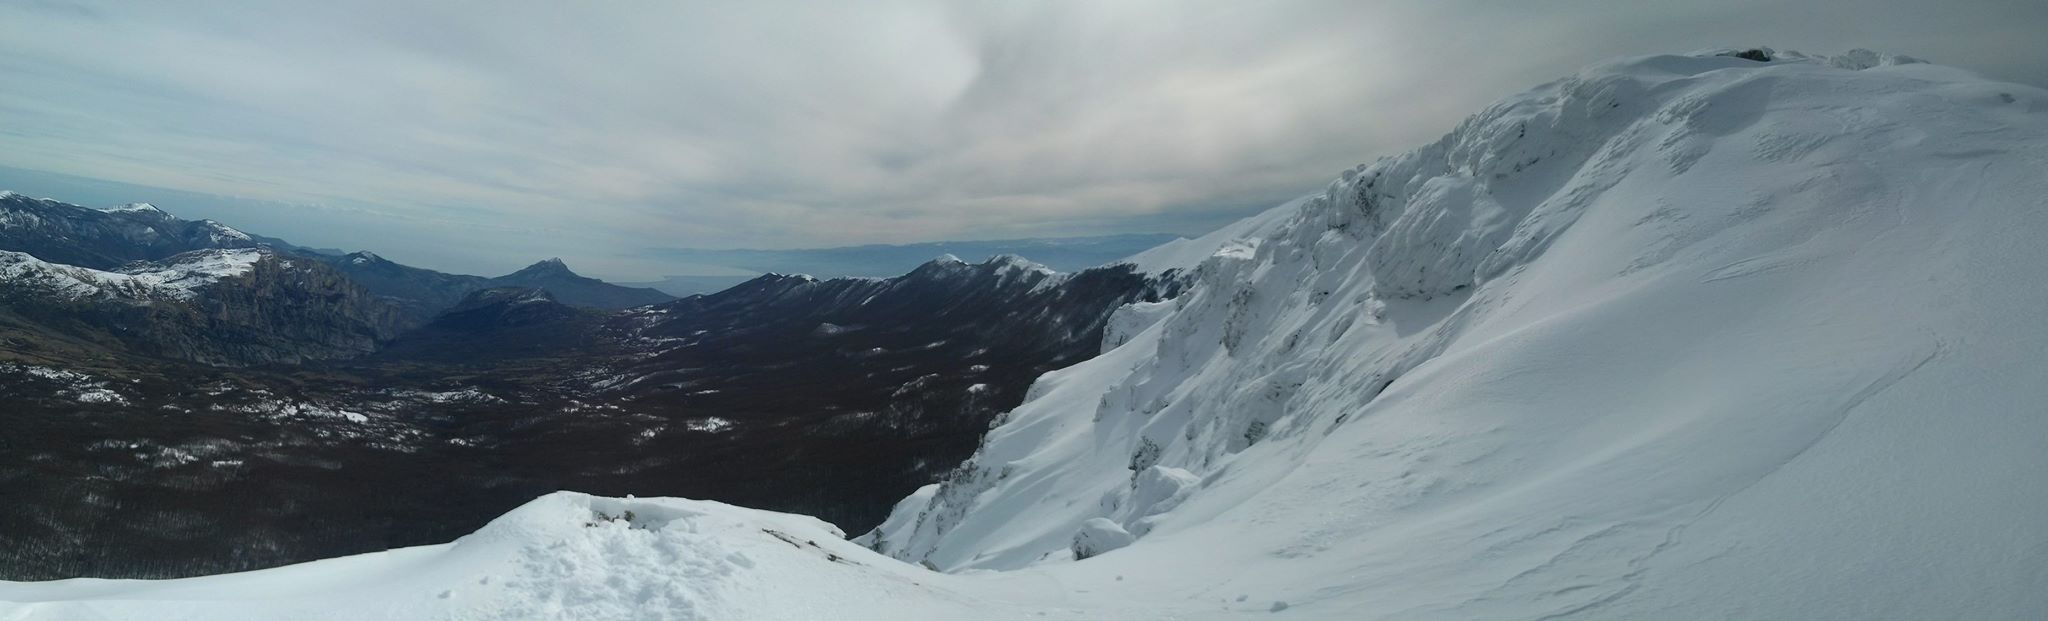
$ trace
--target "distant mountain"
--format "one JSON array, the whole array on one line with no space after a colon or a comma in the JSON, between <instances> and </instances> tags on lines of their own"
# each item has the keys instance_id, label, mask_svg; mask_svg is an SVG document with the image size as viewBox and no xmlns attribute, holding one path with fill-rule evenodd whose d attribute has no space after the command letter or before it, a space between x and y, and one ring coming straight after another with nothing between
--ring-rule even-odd
<instances>
[{"instance_id":1,"label":"distant mountain","mask_svg":"<svg viewBox=\"0 0 2048 621\"><path fill-rule=\"evenodd\" d=\"M236 365L341 358L369 353L399 332L399 314L343 275L319 263L265 249L208 249L184 253L159 261L132 262L112 272L52 263L20 252L0 251L0 330L14 350L55 354L65 351L136 354L212 364Z\"/></svg>"},{"instance_id":2,"label":"distant mountain","mask_svg":"<svg viewBox=\"0 0 2048 621\"><path fill-rule=\"evenodd\" d=\"M101 210L45 199L35 199L11 192L0 192L0 250L23 252L48 262L105 270L134 261L153 261L196 250L258 247L263 245L247 234L212 220L189 221L176 218L149 204L139 203Z\"/></svg>"},{"instance_id":3,"label":"distant mountain","mask_svg":"<svg viewBox=\"0 0 2048 621\"><path fill-rule=\"evenodd\" d=\"M520 287L544 289L564 305L616 310L672 301L675 297L653 289L621 286L576 274L559 258L551 258L536 263L511 274L490 279L486 283L492 287Z\"/></svg>"},{"instance_id":4,"label":"distant mountain","mask_svg":"<svg viewBox=\"0 0 2048 621\"><path fill-rule=\"evenodd\" d=\"M670 275L658 281L617 283L623 286L642 287L649 288L678 297L714 293L734 286L760 276L761 274L750 273L735 275Z\"/></svg>"},{"instance_id":5,"label":"distant mountain","mask_svg":"<svg viewBox=\"0 0 2048 621\"><path fill-rule=\"evenodd\" d=\"M544 289L556 300L570 306L614 310L668 301L676 298L656 290L621 286L575 274L559 259L547 259L508 275L492 278L453 274L399 264L367 251L321 258L378 295L385 297L421 323L455 306L475 291L501 287Z\"/></svg>"},{"instance_id":6,"label":"distant mountain","mask_svg":"<svg viewBox=\"0 0 2048 621\"><path fill-rule=\"evenodd\" d=\"M337 250L299 246L280 239L249 234L211 220L185 221L144 202L104 210L0 191L0 250L22 252L49 263L105 270L115 269L134 261L156 261L194 250L265 248L326 263L398 309L402 322L421 324L478 289L503 286L544 288L567 305L616 310L672 300L676 297L650 289L619 286L574 274L558 259L542 261L512 274L496 278L451 274L399 264L367 252L343 253Z\"/></svg>"},{"instance_id":7,"label":"distant mountain","mask_svg":"<svg viewBox=\"0 0 2048 621\"><path fill-rule=\"evenodd\" d=\"M282 239L258 234L250 233L249 235L252 239L260 244L301 255L314 256L339 256L348 254L347 251L335 248L320 248L301 246Z\"/></svg>"},{"instance_id":8,"label":"distant mountain","mask_svg":"<svg viewBox=\"0 0 2048 621\"><path fill-rule=\"evenodd\" d=\"M1129 302L1156 300L1179 286L1120 265L1064 275L1012 256L971 264L947 256L890 279L766 275L725 291L615 312L571 307L544 289L495 287L476 290L371 355L313 365L214 369L109 356L47 355L18 351L0 334L0 449L11 439L30 438L39 451L0 452L0 525L18 545L0 546L0 580L82 576L187 576L446 540L540 494L566 488L613 494L679 495L817 514L853 531L875 526L899 496L937 479L975 449L994 417L1023 400L1035 376L1094 356L1115 311ZM180 515L180 529L115 516ZM563 268L545 264L525 276L540 277Z\"/></svg>"},{"instance_id":9,"label":"distant mountain","mask_svg":"<svg viewBox=\"0 0 2048 621\"><path fill-rule=\"evenodd\" d=\"M822 278L849 276L886 277L904 273L933 257L948 254L975 260L1002 255L1022 256L1058 271L1072 272L1110 263L1180 238L1169 234L1130 234L1105 236L969 241L945 241L899 245L868 245L830 248L779 250L742 249L726 250L687 249L661 249L650 251L654 255L693 264L764 273L806 274ZM686 279L676 284L690 286Z\"/></svg>"},{"instance_id":10,"label":"distant mountain","mask_svg":"<svg viewBox=\"0 0 2048 621\"><path fill-rule=\"evenodd\" d=\"M321 255L316 257L363 285L366 289L400 309L415 324L422 323L457 303L470 293L489 286L489 279L477 276L451 274L399 264L372 253L360 251L341 255Z\"/></svg>"},{"instance_id":11,"label":"distant mountain","mask_svg":"<svg viewBox=\"0 0 2048 621\"><path fill-rule=\"evenodd\" d=\"M492 287L473 291L433 320L398 339L378 355L380 360L430 361L488 366L506 358L541 356L574 356L589 349L597 339L596 331L606 316L599 310L569 306L558 301L547 289L527 287Z\"/></svg>"}]
</instances>

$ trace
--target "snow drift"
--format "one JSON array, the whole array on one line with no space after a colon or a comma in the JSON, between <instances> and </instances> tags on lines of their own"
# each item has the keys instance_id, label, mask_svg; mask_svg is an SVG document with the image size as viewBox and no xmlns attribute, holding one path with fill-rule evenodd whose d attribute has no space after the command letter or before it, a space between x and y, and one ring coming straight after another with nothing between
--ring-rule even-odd
<instances>
[{"instance_id":1,"label":"snow drift","mask_svg":"<svg viewBox=\"0 0 2048 621\"><path fill-rule=\"evenodd\" d=\"M857 540L903 563L831 538L814 521L700 503L551 496L458 543L240 575L156 583L85 582L0 585L0 599L69 600L20 607L30 618L252 617L283 610L312 616L634 618L962 617L1203 618L1248 614L1347 619L2048 618L2048 450L2048 331L2037 319L2048 298L2038 276L2048 264L2048 92L1862 52L1843 57L1650 56L1599 65L1491 106L1431 145L1346 172L1326 189L1241 226L1244 236L1189 241L1139 262L1163 270L1200 248L1192 290L1170 303L1131 306L1110 324L1105 355L1044 377L951 478L903 500L885 525Z\"/></svg>"}]
</instances>

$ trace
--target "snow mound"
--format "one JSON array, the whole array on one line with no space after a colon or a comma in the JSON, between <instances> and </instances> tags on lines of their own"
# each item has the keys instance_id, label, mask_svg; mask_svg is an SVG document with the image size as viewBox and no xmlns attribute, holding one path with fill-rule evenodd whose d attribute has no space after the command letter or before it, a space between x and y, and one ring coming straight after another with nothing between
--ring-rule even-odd
<instances>
[{"instance_id":1,"label":"snow mound","mask_svg":"<svg viewBox=\"0 0 2048 621\"><path fill-rule=\"evenodd\" d=\"M226 621L266 619L457 619L607 621L1025 618L1084 618L1076 614L1016 603L1006 589L958 590L969 581L903 564L846 541L830 524L811 518L680 499L616 499L561 492L534 500L453 543L331 559L270 570L178 580L146 581L78 579L43 583L0 583L0 619L129 619Z\"/></svg>"}]
</instances>

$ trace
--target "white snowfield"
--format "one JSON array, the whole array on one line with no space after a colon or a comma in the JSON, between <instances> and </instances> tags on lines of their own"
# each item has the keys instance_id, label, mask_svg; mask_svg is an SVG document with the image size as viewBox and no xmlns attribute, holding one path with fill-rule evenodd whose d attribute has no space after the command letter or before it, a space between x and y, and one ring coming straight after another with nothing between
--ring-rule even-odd
<instances>
[{"instance_id":1,"label":"white snowfield","mask_svg":"<svg viewBox=\"0 0 2048 621\"><path fill-rule=\"evenodd\" d=\"M1161 274L1171 270L1192 270L1210 257L1231 245L1247 239L1264 237L1286 223L1300 202L1310 197L1305 197L1245 218L1198 238L1180 238L1131 256L1117 262L1130 265L1142 273Z\"/></svg>"},{"instance_id":2,"label":"white snowfield","mask_svg":"<svg viewBox=\"0 0 2048 621\"><path fill-rule=\"evenodd\" d=\"M2048 309L2048 92L1861 52L1845 58L1654 56L1599 65L1492 106L1434 144L1345 173L1325 191L1280 207L1254 235L1217 244L1176 302L1133 307L1113 324L1105 355L1044 377L953 478L904 499L886 524L853 544L813 520L690 501L548 496L455 543L198 580L0 584L0 619L832 619L1214 619L2048 619ZM632 510L636 527L592 516Z\"/></svg>"},{"instance_id":3,"label":"white snowfield","mask_svg":"<svg viewBox=\"0 0 2048 621\"><path fill-rule=\"evenodd\" d=\"M112 272L42 261L23 252L0 251L0 282L46 290L70 299L107 298L139 300L190 299L197 296L199 289L224 279L248 274L267 252L257 249L210 249L184 253L162 261L139 263Z\"/></svg>"}]
</instances>

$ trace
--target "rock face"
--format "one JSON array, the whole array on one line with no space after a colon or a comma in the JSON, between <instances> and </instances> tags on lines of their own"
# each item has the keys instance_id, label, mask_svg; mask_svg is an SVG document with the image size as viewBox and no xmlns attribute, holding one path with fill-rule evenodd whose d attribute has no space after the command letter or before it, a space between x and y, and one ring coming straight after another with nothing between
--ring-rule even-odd
<instances>
[{"instance_id":1,"label":"rock face","mask_svg":"<svg viewBox=\"0 0 2048 621\"><path fill-rule=\"evenodd\" d=\"M202 291L193 308L207 325L200 332L225 353L221 361L297 362L358 356L375 351L379 344L396 336L401 324L399 314L349 278L316 262L266 253L245 277L227 279Z\"/></svg>"},{"instance_id":2,"label":"rock face","mask_svg":"<svg viewBox=\"0 0 2048 621\"><path fill-rule=\"evenodd\" d=\"M342 255L317 257L399 310L411 325L423 324L439 313L455 305L471 292L488 286L488 279L476 276L451 274L399 264L369 252L357 252Z\"/></svg>"}]
</instances>

